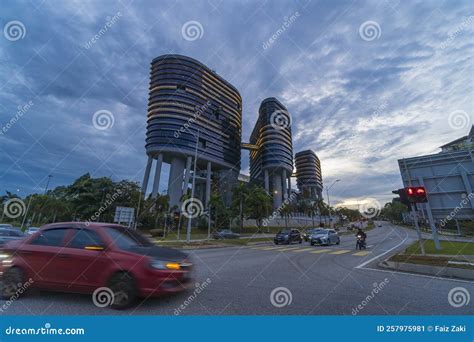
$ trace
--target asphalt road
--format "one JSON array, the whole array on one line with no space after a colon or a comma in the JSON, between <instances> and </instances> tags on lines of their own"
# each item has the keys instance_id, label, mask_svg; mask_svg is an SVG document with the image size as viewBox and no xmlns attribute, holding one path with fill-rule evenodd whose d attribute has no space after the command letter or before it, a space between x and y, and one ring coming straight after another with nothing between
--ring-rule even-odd
<instances>
[{"instance_id":1,"label":"asphalt road","mask_svg":"<svg viewBox=\"0 0 474 342\"><path fill-rule=\"evenodd\" d=\"M117 311L107 308L97 308L92 302L91 296L40 291L31 291L27 296L15 301L1 314L16 315L209 315L372 315L465 315L474 313L472 301L467 305L457 308L448 303L448 292L455 287L463 287L474 296L474 283L470 282L394 272L378 269L377 262L401 249L415 240L415 232L385 223L380 227L368 232L368 248L366 252L360 253L355 250L355 237L342 235L340 246L311 246L307 243L275 247L269 246L224 248L190 251L196 267L195 274L196 282L201 284L209 279L206 287L199 293L192 291L168 298L148 299L125 311ZM272 297L272 290L280 294Z\"/></svg>"}]
</instances>

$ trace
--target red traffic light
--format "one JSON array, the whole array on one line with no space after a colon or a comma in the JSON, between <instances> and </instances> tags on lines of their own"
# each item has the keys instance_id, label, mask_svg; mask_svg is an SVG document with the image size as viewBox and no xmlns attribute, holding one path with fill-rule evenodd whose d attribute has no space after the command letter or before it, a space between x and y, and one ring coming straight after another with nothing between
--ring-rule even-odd
<instances>
[{"instance_id":1,"label":"red traffic light","mask_svg":"<svg viewBox=\"0 0 474 342\"><path fill-rule=\"evenodd\" d=\"M424 187L407 187L406 189L405 187L405 192L410 202L415 203L422 203L427 202L427 195L426 191Z\"/></svg>"}]
</instances>

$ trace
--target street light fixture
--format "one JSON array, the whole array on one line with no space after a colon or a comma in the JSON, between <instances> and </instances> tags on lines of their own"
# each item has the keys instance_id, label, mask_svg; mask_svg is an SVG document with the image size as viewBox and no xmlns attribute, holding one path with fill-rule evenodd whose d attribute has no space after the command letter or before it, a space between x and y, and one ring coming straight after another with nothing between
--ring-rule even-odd
<instances>
[{"instance_id":1,"label":"street light fixture","mask_svg":"<svg viewBox=\"0 0 474 342\"><path fill-rule=\"evenodd\" d=\"M340 179L336 179L330 186L326 188L326 189L328 204L329 217L330 223L330 228L332 228L332 222L331 209L330 202L329 191L336 183L340 181Z\"/></svg>"}]
</instances>

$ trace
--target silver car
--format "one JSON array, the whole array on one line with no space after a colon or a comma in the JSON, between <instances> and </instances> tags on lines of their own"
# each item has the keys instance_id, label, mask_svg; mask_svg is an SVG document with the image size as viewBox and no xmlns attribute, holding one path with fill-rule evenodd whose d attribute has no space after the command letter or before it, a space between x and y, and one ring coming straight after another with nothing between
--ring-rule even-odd
<instances>
[{"instance_id":1,"label":"silver car","mask_svg":"<svg viewBox=\"0 0 474 342\"><path fill-rule=\"evenodd\" d=\"M334 244L339 245L340 243L340 239L336 231L332 229L322 229L316 233L311 235L310 240L310 242L312 246L317 245L329 245L327 246Z\"/></svg>"},{"instance_id":2,"label":"silver car","mask_svg":"<svg viewBox=\"0 0 474 342\"><path fill-rule=\"evenodd\" d=\"M25 234L20 230L16 229L4 228L0 228L0 246L2 246L9 241L21 239L25 237Z\"/></svg>"}]
</instances>

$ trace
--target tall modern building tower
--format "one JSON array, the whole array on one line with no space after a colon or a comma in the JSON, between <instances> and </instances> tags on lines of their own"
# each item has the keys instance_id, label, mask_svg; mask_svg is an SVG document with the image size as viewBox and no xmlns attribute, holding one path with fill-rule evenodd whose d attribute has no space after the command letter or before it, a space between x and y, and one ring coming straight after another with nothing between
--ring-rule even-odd
<instances>
[{"instance_id":1,"label":"tall modern building tower","mask_svg":"<svg viewBox=\"0 0 474 342\"><path fill-rule=\"evenodd\" d=\"M208 206L211 192L211 185L216 187L223 196L225 201L230 201L231 189L239 174L241 153L240 149L241 137L242 99L237 89L200 62L191 58L179 55L164 55L154 59L151 64L151 77L150 81L146 141L146 150L148 160L142 185L142 194L147 191L152 165L156 162L153 184L152 196L157 197L163 161L170 164L170 174L168 182L168 194L170 198L170 208L174 210L179 209L182 196L186 194L193 176L195 154L197 149L195 196Z\"/></svg>"},{"instance_id":2,"label":"tall modern building tower","mask_svg":"<svg viewBox=\"0 0 474 342\"><path fill-rule=\"evenodd\" d=\"M320 161L316 154L311 150L304 150L295 154L295 160L297 183L298 188L303 198L314 200L322 200L322 192L323 188L321 168Z\"/></svg>"},{"instance_id":3,"label":"tall modern building tower","mask_svg":"<svg viewBox=\"0 0 474 342\"><path fill-rule=\"evenodd\" d=\"M250 150L250 174L251 182L262 186L273 198L273 204L275 208L281 206L283 200L288 197L291 189L291 177L293 170L293 154L292 147L291 116L286 107L275 98L268 98L263 100L260 106L258 119L253 130L250 138L250 142L255 148Z\"/></svg>"}]
</instances>

